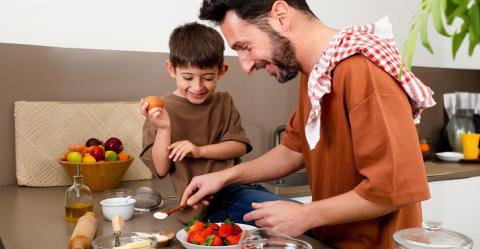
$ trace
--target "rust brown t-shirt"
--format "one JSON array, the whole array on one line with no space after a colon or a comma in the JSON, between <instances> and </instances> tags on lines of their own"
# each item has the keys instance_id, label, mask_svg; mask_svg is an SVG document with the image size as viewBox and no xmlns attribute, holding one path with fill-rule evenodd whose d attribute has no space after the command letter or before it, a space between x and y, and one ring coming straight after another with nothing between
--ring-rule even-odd
<instances>
[{"instance_id":1,"label":"rust brown t-shirt","mask_svg":"<svg viewBox=\"0 0 480 249\"><path fill-rule=\"evenodd\" d=\"M171 123L171 143L184 140L188 140L198 146L214 144L226 141L233 140L245 143L247 147L247 154L252 148L244 130L241 125L241 121L239 113L234 105L232 97L227 92L218 92L207 98L203 104L192 104L186 99L170 93L162 97L165 107L168 112ZM200 175L225 169L229 167L233 166L239 162L239 158L233 158L229 160L217 160L201 158L197 159L186 157L182 161L172 162L169 172L174 186L177 197L180 199L186 187L194 176ZM157 127L146 118L143 129L143 149L141 153L141 160L156 174L152 158L152 151L153 145L157 131ZM205 208L200 208L196 210L187 209L179 213L179 218L184 222L194 217L200 217L204 214Z\"/></svg>"},{"instance_id":2,"label":"rust brown t-shirt","mask_svg":"<svg viewBox=\"0 0 480 249\"><path fill-rule=\"evenodd\" d=\"M391 205L406 205L399 210L380 217L353 223L319 227L314 229L314 235L323 242L336 248L358 249L363 248L375 248L382 249L393 248L393 233L398 230L410 227L419 227L421 223L421 208L419 202L430 197L424 166L419 146L419 142L408 97L396 81L364 56L356 55L342 61L333 71L332 91L323 97L322 104L320 140L314 150L309 149L304 130L311 107L307 92L308 76L303 76L299 87L298 106L290 119L284 136L281 143L292 150L303 153L312 193L312 201L329 198L353 190L364 199L377 203Z\"/></svg>"}]
</instances>

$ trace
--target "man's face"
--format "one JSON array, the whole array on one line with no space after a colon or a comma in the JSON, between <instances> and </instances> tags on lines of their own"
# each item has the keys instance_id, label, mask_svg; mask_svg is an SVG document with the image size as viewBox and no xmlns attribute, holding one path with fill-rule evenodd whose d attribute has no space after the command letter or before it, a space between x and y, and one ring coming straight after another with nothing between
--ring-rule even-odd
<instances>
[{"instance_id":1,"label":"man's face","mask_svg":"<svg viewBox=\"0 0 480 249\"><path fill-rule=\"evenodd\" d=\"M277 78L278 81L283 83L295 77L300 70L295 58L295 53L288 39L280 35L265 22L258 25L247 22L238 17L234 12L230 11L226 15L220 27L229 45L238 53L241 66L244 71L249 75L253 70L264 69L271 75Z\"/></svg>"}]
</instances>

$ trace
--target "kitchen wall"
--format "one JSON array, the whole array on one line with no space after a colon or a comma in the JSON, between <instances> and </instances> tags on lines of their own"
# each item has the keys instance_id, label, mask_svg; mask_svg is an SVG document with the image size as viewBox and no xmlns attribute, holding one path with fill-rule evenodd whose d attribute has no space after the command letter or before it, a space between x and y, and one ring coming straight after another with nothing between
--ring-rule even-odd
<instances>
[{"instance_id":1,"label":"kitchen wall","mask_svg":"<svg viewBox=\"0 0 480 249\"><path fill-rule=\"evenodd\" d=\"M164 53L130 52L119 51L58 48L24 45L0 44L0 117L2 124L0 131L0 186L15 183L15 153L13 107L15 101L23 100L38 101L138 101L142 96L155 95L162 95L174 89L175 84L165 71L164 62L169 56ZM218 91L230 91L243 120L243 125L252 143L254 150L243 159L247 160L255 157L272 147L273 142L273 132L276 127L285 123L296 105L296 80L286 84L280 84L264 72L258 72L248 77L241 70L236 57L227 57L226 62L231 68L218 84Z\"/></svg>"},{"instance_id":2,"label":"kitchen wall","mask_svg":"<svg viewBox=\"0 0 480 249\"><path fill-rule=\"evenodd\" d=\"M445 151L446 148L445 141L442 141L442 134L444 126L449 121L444 110L443 94L456 91L475 92L480 93L480 70L454 69L431 68L425 67L414 67L413 70L416 75L425 83L431 87L434 92L434 98L437 103L437 105L426 110L422 116L421 122L418 126L419 134L422 137L432 138L434 147L434 151Z\"/></svg>"}]
</instances>

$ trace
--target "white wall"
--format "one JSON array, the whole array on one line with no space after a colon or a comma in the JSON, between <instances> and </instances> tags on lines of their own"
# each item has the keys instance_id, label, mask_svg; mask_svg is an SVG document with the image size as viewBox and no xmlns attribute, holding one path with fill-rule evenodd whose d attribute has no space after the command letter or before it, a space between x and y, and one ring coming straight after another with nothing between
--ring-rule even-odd
<instances>
[{"instance_id":1,"label":"white wall","mask_svg":"<svg viewBox=\"0 0 480 249\"><path fill-rule=\"evenodd\" d=\"M178 0L174 1L152 0L50 0L45 1L31 0L0 0L0 42L65 47L122 50L164 52L168 52L168 37L172 29L176 26L183 23L196 20L201 0ZM393 23L399 48L403 46L413 15L417 10L420 0L406 0L402 1L386 0L344 0L340 1L330 0L307 0L316 14L325 22L333 27L340 28L346 25L355 23L359 24L370 23L384 16L388 15ZM429 55L425 49L418 47L413 65L437 67L470 68L480 69L480 50L474 58L466 57L466 48L462 47L456 62L451 60L450 41L432 32L430 39L435 52L435 56ZM233 51L227 49L227 55L234 55Z\"/></svg>"}]
</instances>

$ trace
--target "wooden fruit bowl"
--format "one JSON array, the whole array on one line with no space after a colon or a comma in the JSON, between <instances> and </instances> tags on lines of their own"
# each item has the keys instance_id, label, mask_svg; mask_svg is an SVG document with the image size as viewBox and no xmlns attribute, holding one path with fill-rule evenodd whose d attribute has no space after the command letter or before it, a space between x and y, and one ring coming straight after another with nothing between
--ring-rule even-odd
<instances>
[{"instance_id":1,"label":"wooden fruit bowl","mask_svg":"<svg viewBox=\"0 0 480 249\"><path fill-rule=\"evenodd\" d=\"M112 161L89 163L76 163L65 161L58 160L58 163L66 170L70 177L74 176L76 172L76 164L80 165L80 173L83 177L83 183L88 186L94 192L98 192L102 191L116 188L119 184L124 175L128 169L134 158L130 156L128 160L122 161Z\"/></svg>"}]
</instances>

